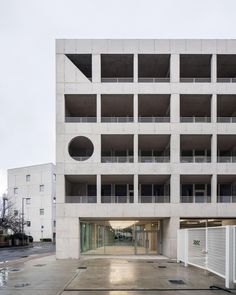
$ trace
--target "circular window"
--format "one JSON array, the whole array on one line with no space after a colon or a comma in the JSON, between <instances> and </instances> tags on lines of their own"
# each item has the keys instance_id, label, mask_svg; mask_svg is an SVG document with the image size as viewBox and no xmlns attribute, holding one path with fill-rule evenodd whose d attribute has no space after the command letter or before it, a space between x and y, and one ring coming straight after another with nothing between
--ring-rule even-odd
<instances>
[{"instance_id":1,"label":"circular window","mask_svg":"<svg viewBox=\"0 0 236 295\"><path fill-rule=\"evenodd\" d=\"M78 137L73 138L69 144L69 153L71 157L75 160L79 161L83 161L89 159L92 155L94 151L94 147L92 142L91 141L91 140L86 137L82 136L78 136Z\"/></svg>"}]
</instances>

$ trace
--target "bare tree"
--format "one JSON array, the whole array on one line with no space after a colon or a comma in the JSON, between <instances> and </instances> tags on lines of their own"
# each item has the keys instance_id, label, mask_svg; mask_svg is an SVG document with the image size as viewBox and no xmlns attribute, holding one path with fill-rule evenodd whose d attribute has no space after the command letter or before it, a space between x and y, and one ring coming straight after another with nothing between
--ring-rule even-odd
<instances>
[{"instance_id":1,"label":"bare tree","mask_svg":"<svg viewBox=\"0 0 236 295\"><path fill-rule=\"evenodd\" d=\"M15 233L19 233L22 232L22 228L25 223L21 216L19 214L15 214L14 205L14 203L10 200L5 197L7 196L3 196L2 201L0 205L0 228L4 229L5 230L11 230Z\"/></svg>"}]
</instances>

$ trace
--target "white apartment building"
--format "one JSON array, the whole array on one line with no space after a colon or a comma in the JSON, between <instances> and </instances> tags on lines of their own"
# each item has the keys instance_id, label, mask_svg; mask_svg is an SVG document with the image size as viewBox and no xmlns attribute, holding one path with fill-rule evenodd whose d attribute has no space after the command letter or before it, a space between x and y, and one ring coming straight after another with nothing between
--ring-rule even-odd
<instances>
[{"instance_id":1,"label":"white apartment building","mask_svg":"<svg viewBox=\"0 0 236 295\"><path fill-rule=\"evenodd\" d=\"M82 254L160 254L176 258L176 243L177 229L190 227L219 226L226 224L235 224L236 208L236 40L56 40L56 82L57 152L56 156L57 176L57 258L77 258Z\"/></svg>"},{"instance_id":2,"label":"white apartment building","mask_svg":"<svg viewBox=\"0 0 236 295\"><path fill-rule=\"evenodd\" d=\"M34 241L40 241L40 239L55 239L56 225L55 210L56 196L55 192L56 186L56 178L55 165L51 163L44 164L10 169L8 169L8 198L14 206L14 214L22 216L22 212L25 223L24 228L24 233L33 237Z\"/></svg>"}]
</instances>

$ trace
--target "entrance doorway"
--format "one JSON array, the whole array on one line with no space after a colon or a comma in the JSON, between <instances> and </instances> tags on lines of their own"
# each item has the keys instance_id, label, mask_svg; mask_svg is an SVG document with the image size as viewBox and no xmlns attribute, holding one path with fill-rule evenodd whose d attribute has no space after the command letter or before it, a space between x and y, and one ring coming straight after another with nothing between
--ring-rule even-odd
<instances>
[{"instance_id":1,"label":"entrance doorway","mask_svg":"<svg viewBox=\"0 0 236 295\"><path fill-rule=\"evenodd\" d=\"M160 220L98 220L94 221L88 220L80 220L80 245L81 253L84 254L103 255L101 254L110 255L136 255L143 254L154 255L161 254L160 243L161 245L161 239Z\"/></svg>"}]
</instances>

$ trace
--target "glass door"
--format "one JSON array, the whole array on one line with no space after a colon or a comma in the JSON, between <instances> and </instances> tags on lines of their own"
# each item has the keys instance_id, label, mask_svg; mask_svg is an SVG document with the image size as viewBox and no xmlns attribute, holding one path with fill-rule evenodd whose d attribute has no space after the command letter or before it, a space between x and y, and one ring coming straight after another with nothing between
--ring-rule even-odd
<instances>
[{"instance_id":1,"label":"glass door","mask_svg":"<svg viewBox=\"0 0 236 295\"><path fill-rule=\"evenodd\" d=\"M136 231L135 234L135 254L157 254L157 235L158 231L152 231L146 230L148 231L141 230L143 231Z\"/></svg>"}]
</instances>

